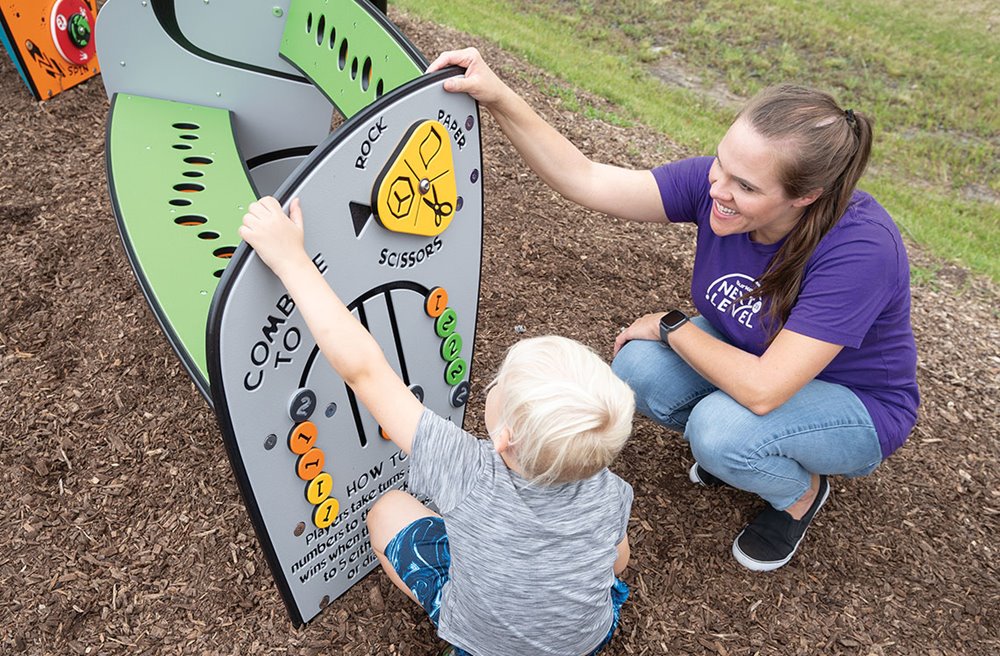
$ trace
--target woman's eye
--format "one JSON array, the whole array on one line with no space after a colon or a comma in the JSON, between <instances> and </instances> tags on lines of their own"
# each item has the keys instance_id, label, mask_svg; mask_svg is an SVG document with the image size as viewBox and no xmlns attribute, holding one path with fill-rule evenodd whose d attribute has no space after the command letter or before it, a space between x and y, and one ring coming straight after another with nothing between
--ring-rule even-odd
<instances>
[{"instance_id":1,"label":"woman's eye","mask_svg":"<svg viewBox=\"0 0 1000 656\"><path fill-rule=\"evenodd\" d=\"M746 184L741 182L739 185L740 189L744 191L751 192L753 191L753 188Z\"/></svg>"}]
</instances>

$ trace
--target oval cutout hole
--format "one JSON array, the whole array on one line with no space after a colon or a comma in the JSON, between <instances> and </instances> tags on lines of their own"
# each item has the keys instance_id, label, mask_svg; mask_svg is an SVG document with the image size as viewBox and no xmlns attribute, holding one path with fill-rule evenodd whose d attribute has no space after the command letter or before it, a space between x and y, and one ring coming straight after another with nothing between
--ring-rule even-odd
<instances>
[{"instance_id":1,"label":"oval cutout hole","mask_svg":"<svg viewBox=\"0 0 1000 656\"><path fill-rule=\"evenodd\" d=\"M172 146L174 149L183 150L188 150L192 149L192 146L188 144L180 143L179 144L175 144Z\"/></svg>"},{"instance_id":2,"label":"oval cutout hole","mask_svg":"<svg viewBox=\"0 0 1000 656\"><path fill-rule=\"evenodd\" d=\"M231 246L227 246L216 249L213 253L215 257L223 259L228 259L232 256L236 249L235 247Z\"/></svg>"},{"instance_id":3,"label":"oval cutout hole","mask_svg":"<svg viewBox=\"0 0 1000 656\"><path fill-rule=\"evenodd\" d=\"M203 191L205 188L203 185L195 183L180 183L173 186L174 190L187 193L195 193Z\"/></svg>"},{"instance_id":4,"label":"oval cutout hole","mask_svg":"<svg viewBox=\"0 0 1000 656\"><path fill-rule=\"evenodd\" d=\"M192 178L196 178L203 177L204 173L200 171L186 171L182 173L186 177Z\"/></svg>"},{"instance_id":5,"label":"oval cutout hole","mask_svg":"<svg viewBox=\"0 0 1000 656\"><path fill-rule=\"evenodd\" d=\"M193 156L184 158L183 162L190 164L199 166L203 165L207 165L213 163L213 159L206 157Z\"/></svg>"},{"instance_id":6,"label":"oval cutout hole","mask_svg":"<svg viewBox=\"0 0 1000 656\"><path fill-rule=\"evenodd\" d=\"M380 78L376 86L376 98L380 98L384 92L384 81Z\"/></svg>"},{"instance_id":7,"label":"oval cutout hole","mask_svg":"<svg viewBox=\"0 0 1000 656\"><path fill-rule=\"evenodd\" d=\"M306 28L307 33L311 33L313 17L311 12L307 15Z\"/></svg>"},{"instance_id":8,"label":"oval cutout hole","mask_svg":"<svg viewBox=\"0 0 1000 656\"><path fill-rule=\"evenodd\" d=\"M335 49L336 39L336 27L331 25L331 29L328 41L329 48L331 51Z\"/></svg>"},{"instance_id":9,"label":"oval cutout hole","mask_svg":"<svg viewBox=\"0 0 1000 656\"><path fill-rule=\"evenodd\" d=\"M350 76L352 80L357 79L358 73L358 68L359 66L357 57L352 60Z\"/></svg>"},{"instance_id":10,"label":"oval cutout hole","mask_svg":"<svg viewBox=\"0 0 1000 656\"><path fill-rule=\"evenodd\" d=\"M224 270L220 269L213 272L213 276L217 278L221 278L223 274Z\"/></svg>"},{"instance_id":11,"label":"oval cutout hole","mask_svg":"<svg viewBox=\"0 0 1000 656\"><path fill-rule=\"evenodd\" d=\"M341 42L338 59L338 66L341 71L345 69L347 61L348 51L348 42L346 38Z\"/></svg>"},{"instance_id":12,"label":"oval cutout hole","mask_svg":"<svg viewBox=\"0 0 1000 656\"><path fill-rule=\"evenodd\" d=\"M195 134L182 134L179 138L186 140L195 140L199 139L199 136Z\"/></svg>"},{"instance_id":13,"label":"oval cutout hole","mask_svg":"<svg viewBox=\"0 0 1000 656\"><path fill-rule=\"evenodd\" d=\"M181 207L188 206L192 204L190 200L184 199L173 199L169 201L170 205Z\"/></svg>"},{"instance_id":14,"label":"oval cutout hole","mask_svg":"<svg viewBox=\"0 0 1000 656\"><path fill-rule=\"evenodd\" d=\"M204 217L195 215L184 215L174 219L175 223L182 226L193 226L205 224L208 220Z\"/></svg>"},{"instance_id":15,"label":"oval cutout hole","mask_svg":"<svg viewBox=\"0 0 1000 656\"><path fill-rule=\"evenodd\" d=\"M221 236L217 233L212 231L206 231L198 234L198 238L205 240L212 240L217 239Z\"/></svg>"},{"instance_id":16,"label":"oval cutout hole","mask_svg":"<svg viewBox=\"0 0 1000 656\"><path fill-rule=\"evenodd\" d=\"M370 57L367 57L362 67L361 87L363 91L367 91L369 88L371 80L372 66L372 61Z\"/></svg>"},{"instance_id":17,"label":"oval cutout hole","mask_svg":"<svg viewBox=\"0 0 1000 656\"><path fill-rule=\"evenodd\" d=\"M200 126L196 124L183 122L175 123L171 127L182 130L196 130L200 128Z\"/></svg>"},{"instance_id":18,"label":"oval cutout hole","mask_svg":"<svg viewBox=\"0 0 1000 656\"><path fill-rule=\"evenodd\" d=\"M322 45L324 39L325 33L326 22L325 15L321 15L318 22L317 26L316 41L317 46Z\"/></svg>"}]
</instances>

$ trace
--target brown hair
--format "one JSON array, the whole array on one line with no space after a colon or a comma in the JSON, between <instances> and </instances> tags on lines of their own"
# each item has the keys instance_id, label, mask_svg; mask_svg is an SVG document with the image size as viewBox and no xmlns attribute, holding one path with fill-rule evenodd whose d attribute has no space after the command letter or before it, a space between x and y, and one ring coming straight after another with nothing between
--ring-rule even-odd
<instances>
[{"instance_id":1,"label":"brown hair","mask_svg":"<svg viewBox=\"0 0 1000 656\"><path fill-rule=\"evenodd\" d=\"M759 135L789 147L779 154L779 180L788 198L800 198L822 188L822 193L805 211L767 267L753 296L769 299L769 307L765 323L769 342L774 339L787 319L798 297L806 264L819 242L846 211L856 186L868 163L872 141L872 121L862 114L840 108L830 94L799 86L781 85L764 89L751 99L736 119L745 120Z\"/></svg>"}]
</instances>

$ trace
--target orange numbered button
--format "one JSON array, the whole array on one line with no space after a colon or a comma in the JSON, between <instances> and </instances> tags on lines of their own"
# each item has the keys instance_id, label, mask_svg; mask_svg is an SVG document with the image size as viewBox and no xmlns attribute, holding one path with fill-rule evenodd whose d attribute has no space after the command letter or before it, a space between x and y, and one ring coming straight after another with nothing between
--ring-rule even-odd
<instances>
[{"instance_id":1,"label":"orange numbered button","mask_svg":"<svg viewBox=\"0 0 1000 656\"><path fill-rule=\"evenodd\" d=\"M305 492L307 501L312 505L318 505L324 502L331 495L333 479L331 475L326 472L322 472L308 483Z\"/></svg>"},{"instance_id":2,"label":"orange numbered button","mask_svg":"<svg viewBox=\"0 0 1000 656\"><path fill-rule=\"evenodd\" d=\"M331 497L324 501L314 509L312 519L316 527L321 529L329 527L337 518L339 511L339 503L336 499Z\"/></svg>"},{"instance_id":3,"label":"orange numbered button","mask_svg":"<svg viewBox=\"0 0 1000 656\"><path fill-rule=\"evenodd\" d=\"M293 427L288 436L288 448L294 453L298 455L304 454L314 447L318 434L318 430L315 424L310 421L304 421Z\"/></svg>"},{"instance_id":4,"label":"orange numbered button","mask_svg":"<svg viewBox=\"0 0 1000 656\"><path fill-rule=\"evenodd\" d=\"M302 480L309 481L319 476L322 472L325 461L325 455L321 449L314 447L298 458L296 465L296 473Z\"/></svg>"},{"instance_id":5,"label":"orange numbered button","mask_svg":"<svg viewBox=\"0 0 1000 656\"><path fill-rule=\"evenodd\" d=\"M444 312L448 305L448 295L445 289L441 287L435 287L428 294L425 306L425 310L428 315L433 318L437 318Z\"/></svg>"}]
</instances>

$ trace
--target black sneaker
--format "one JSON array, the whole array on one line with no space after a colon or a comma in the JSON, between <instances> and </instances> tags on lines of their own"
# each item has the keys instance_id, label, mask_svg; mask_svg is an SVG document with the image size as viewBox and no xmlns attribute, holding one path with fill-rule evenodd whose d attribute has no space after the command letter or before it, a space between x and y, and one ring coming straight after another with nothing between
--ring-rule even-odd
<instances>
[{"instance_id":1,"label":"black sneaker","mask_svg":"<svg viewBox=\"0 0 1000 656\"><path fill-rule=\"evenodd\" d=\"M732 549L733 555L740 564L754 571L770 571L781 567L791 559L802 540L810 523L829 496L829 487L826 476L820 476L819 488L815 500L801 520L796 520L787 512L777 510L770 506L762 512L746 527L741 531L734 541Z\"/></svg>"},{"instance_id":2,"label":"black sneaker","mask_svg":"<svg viewBox=\"0 0 1000 656\"><path fill-rule=\"evenodd\" d=\"M706 487L729 487L729 484L712 474L695 462L689 470L689 479L694 483Z\"/></svg>"}]
</instances>

